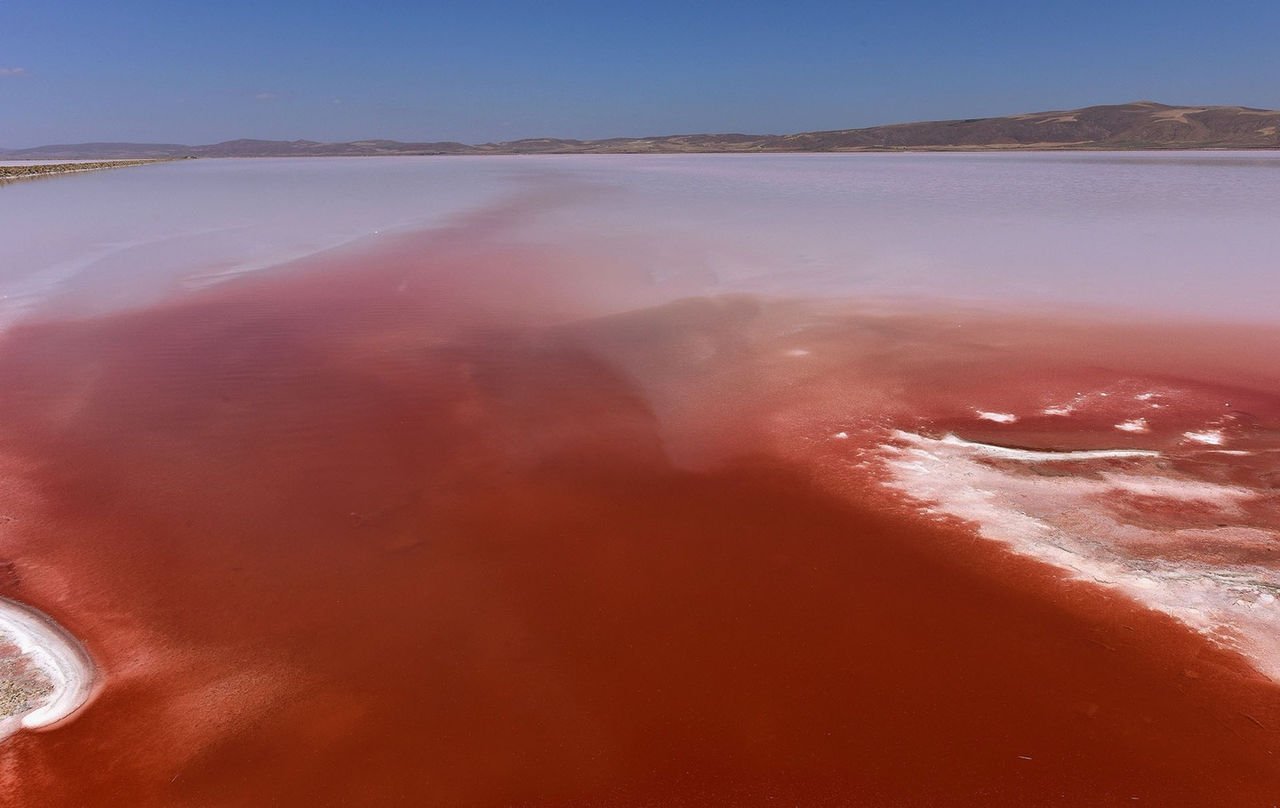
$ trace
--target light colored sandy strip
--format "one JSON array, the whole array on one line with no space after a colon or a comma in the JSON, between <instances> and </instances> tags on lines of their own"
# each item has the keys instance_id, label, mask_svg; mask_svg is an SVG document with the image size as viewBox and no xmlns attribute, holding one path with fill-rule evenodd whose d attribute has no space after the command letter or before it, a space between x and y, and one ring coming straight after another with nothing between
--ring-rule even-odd
<instances>
[{"instance_id":1,"label":"light colored sandy strip","mask_svg":"<svg viewBox=\"0 0 1280 808\"><path fill-rule=\"evenodd\" d=\"M0 636L15 645L31 664L39 668L53 683L53 691L40 706L21 716L21 726L30 729L48 726L74 713L90 696L94 678L94 667L87 653L77 640L42 612L12 600L0 598Z\"/></svg>"},{"instance_id":2,"label":"light colored sandy strip","mask_svg":"<svg viewBox=\"0 0 1280 808\"><path fill-rule=\"evenodd\" d=\"M965 448L972 452L983 456L1030 462L1048 462L1081 461L1101 459L1151 458L1160 456L1160 452L1154 450L1132 449L1110 449L1067 451L1050 451L1021 449L965 440L953 434L948 434L937 441L945 445ZM922 440L921 436L900 430L894 432L894 439L911 444L917 444Z\"/></svg>"}]
</instances>

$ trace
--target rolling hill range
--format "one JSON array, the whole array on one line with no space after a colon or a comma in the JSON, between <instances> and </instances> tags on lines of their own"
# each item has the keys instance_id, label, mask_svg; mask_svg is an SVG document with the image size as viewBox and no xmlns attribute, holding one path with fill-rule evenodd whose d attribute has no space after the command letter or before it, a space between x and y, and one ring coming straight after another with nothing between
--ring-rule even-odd
<instances>
[{"instance_id":1,"label":"rolling hill range","mask_svg":"<svg viewBox=\"0 0 1280 808\"><path fill-rule=\"evenodd\" d=\"M1280 111L1233 106L1172 106L1145 101L1124 104L986 118L923 122L784 135L702 134L583 140L545 138L472 145L455 142L404 142L389 140L366 140L343 142L240 140L197 146L174 144L94 143L55 145L15 150L0 150L0 159L94 159L196 157L357 156L444 154L654 153L751 152L830 152L904 150L1010 150L1083 149L1106 150L1170 149L1280 149Z\"/></svg>"}]
</instances>

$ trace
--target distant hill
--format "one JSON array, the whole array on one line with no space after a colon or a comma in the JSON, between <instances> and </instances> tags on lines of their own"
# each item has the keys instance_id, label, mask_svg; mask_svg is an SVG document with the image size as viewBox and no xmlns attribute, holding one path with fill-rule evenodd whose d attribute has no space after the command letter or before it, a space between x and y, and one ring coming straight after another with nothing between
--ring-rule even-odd
<instances>
[{"instance_id":1,"label":"distant hill","mask_svg":"<svg viewBox=\"0 0 1280 808\"><path fill-rule=\"evenodd\" d=\"M95 143L46 146L16 150L0 150L2 159L77 159L195 157L356 156L446 154L651 153L746 152L831 152L901 150L1014 150L1081 149L1112 150L1165 149L1280 149L1280 111L1233 106L1180 107L1144 102L988 118L908 123L864 128L781 135L703 134L585 140L546 138L473 145L451 142L408 143L388 140L342 142L239 140L200 146L167 144Z\"/></svg>"}]
</instances>

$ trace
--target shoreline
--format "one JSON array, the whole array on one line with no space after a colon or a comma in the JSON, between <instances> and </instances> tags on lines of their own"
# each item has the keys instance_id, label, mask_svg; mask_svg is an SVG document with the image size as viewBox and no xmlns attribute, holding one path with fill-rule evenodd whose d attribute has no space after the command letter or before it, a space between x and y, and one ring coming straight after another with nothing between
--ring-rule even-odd
<instances>
[{"instance_id":1,"label":"shoreline","mask_svg":"<svg viewBox=\"0 0 1280 808\"><path fill-rule=\"evenodd\" d=\"M79 641L47 615L31 606L0 596L0 638L14 645L19 651L18 659L24 659L48 679L52 690L35 700L35 706L0 718L0 740L19 729L39 729L51 726L72 715L88 701L96 678L94 666L88 654Z\"/></svg>"},{"instance_id":2,"label":"shoreline","mask_svg":"<svg viewBox=\"0 0 1280 808\"><path fill-rule=\"evenodd\" d=\"M1230 560L1230 551L1271 544L1275 534L1271 524L1242 518L1244 507L1265 497L1265 490L1177 473L1165 468L1178 458L1151 450L1029 451L962 439L951 433L939 439L897 429L882 446L879 461L888 474L881 484L920 504L923 512L953 517L972 526L978 536L1008 547L1011 552L1049 564L1067 577L1118 592L1146 608L1167 614L1222 648L1242 654L1261 675L1280 684L1280 648L1274 640L1277 624L1276 593L1280 591L1276 570L1256 561ZM1149 549L1162 543L1205 548L1216 546L1225 557L1168 558ZM1193 513L1171 525L1146 524L1142 518L1184 509ZM1196 525L1197 515L1216 507L1219 522L1212 528ZM1059 466L1049 472L1042 464Z\"/></svg>"},{"instance_id":3,"label":"shoreline","mask_svg":"<svg viewBox=\"0 0 1280 808\"><path fill-rule=\"evenodd\" d=\"M171 161L174 158L159 158L157 159L139 159L104 160L92 162L36 163L31 165L15 166L0 166L0 185L18 180L119 168Z\"/></svg>"},{"instance_id":4,"label":"shoreline","mask_svg":"<svg viewBox=\"0 0 1280 808\"><path fill-rule=\"evenodd\" d=\"M302 154L293 153L221 154L202 155L186 154L146 158L94 158L59 156L50 160L75 160L74 165L82 167L92 162L111 163L94 169L115 167L122 163L137 164L194 160L352 159L413 158L558 157L633 157L720 156L803 156L919 154L1046 154L1050 153L1131 155L1150 154L1223 154L1227 153L1260 154L1280 153L1280 145L1246 145L1236 144L1201 146L1146 144L1131 146L1076 144L1051 145L1037 144L997 144L978 146L877 146L822 149L780 149L760 148L724 149L623 149L605 150L575 149L528 151L499 149L468 151L415 151L372 153L351 153L339 151ZM45 174L32 174L13 177L0 176L0 182ZM72 165L65 163L40 163L41 166Z\"/></svg>"}]
</instances>

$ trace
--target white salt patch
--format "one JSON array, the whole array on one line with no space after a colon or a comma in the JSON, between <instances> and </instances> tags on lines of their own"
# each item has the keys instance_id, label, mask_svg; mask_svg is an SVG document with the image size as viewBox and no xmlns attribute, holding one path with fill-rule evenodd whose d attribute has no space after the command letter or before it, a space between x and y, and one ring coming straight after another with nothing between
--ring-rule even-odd
<instances>
[{"instance_id":1,"label":"white salt patch","mask_svg":"<svg viewBox=\"0 0 1280 808\"><path fill-rule=\"evenodd\" d=\"M1138 394L1134 396L1135 400L1145 403L1151 409L1163 409L1165 405L1157 401L1158 398L1165 398L1165 394L1157 392L1151 391Z\"/></svg>"},{"instance_id":2,"label":"white salt patch","mask_svg":"<svg viewBox=\"0 0 1280 808\"><path fill-rule=\"evenodd\" d=\"M1009 413L996 412L976 410L977 417L981 419L1001 423L1013 423L1019 419L1015 414Z\"/></svg>"},{"instance_id":3,"label":"white salt patch","mask_svg":"<svg viewBox=\"0 0 1280 808\"><path fill-rule=\"evenodd\" d=\"M1143 496L1192 502L1221 503L1255 498L1257 493L1247 488L1219 484L1205 481L1150 475L1141 475L1104 472L1099 476L1114 489Z\"/></svg>"},{"instance_id":4,"label":"white salt patch","mask_svg":"<svg viewBox=\"0 0 1280 808\"><path fill-rule=\"evenodd\" d=\"M1144 433L1149 431L1149 425L1145 418L1136 418L1119 423L1115 425L1115 429L1122 431L1134 433Z\"/></svg>"},{"instance_id":5,"label":"white salt patch","mask_svg":"<svg viewBox=\"0 0 1280 808\"><path fill-rule=\"evenodd\" d=\"M1007 544L1016 552L1060 568L1075 578L1113 588L1150 608L1169 614L1207 637L1250 658L1261 672L1280 682L1280 614L1273 593L1280 590L1280 573L1266 567L1154 557L1142 549L1174 541L1184 545L1208 539L1209 533L1195 528L1154 530L1121 521L1106 505L1106 495L1121 491L1178 499L1219 503L1257 496L1256 491L1181 477L1106 471L1096 476L1042 475L982 462L986 456L1030 460L1116 457L1120 449L1064 453L1032 452L969 442L952 436L936 439L896 430L893 444L882 445L884 465L890 476L886 484L920 502L924 512L973 521L981 536ZM1273 532L1239 526L1211 531L1214 541L1237 540L1249 543L1276 538ZM1122 456L1156 457L1159 453L1127 449Z\"/></svg>"},{"instance_id":6,"label":"white salt patch","mask_svg":"<svg viewBox=\"0 0 1280 808\"><path fill-rule=\"evenodd\" d=\"M841 432L836 433L832 436L834 439L845 440L849 438L848 432L841 431Z\"/></svg>"},{"instance_id":7,"label":"white salt patch","mask_svg":"<svg viewBox=\"0 0 1280 808\"><path fill-rule=\"evenodd\" d=\"M1070 451L1050 451L1021 449L965 440L953 434L949 434L932 442L942 445L961 447L976 455L1031 462L1049 462L1080 461L1102 459L1151 458L1160 456L1159 451L1136 449L1113 449ZM934 440L897 429L893 434L896 439L909 443L913 443L920 440Z\"/></svg>"},{"instance_id":8,"label":"white salt patch","mask_svg":"<svg viewBox=\"0 0 1280 808\"><path fill-rule=\"evenodd\" d=\"M1201 431L1189 431L1183 433L1183 437L1189 441L1206 445L1221 446L1224 442L1224 436L1221 430L1205 430Z\"/></svg>"},{"instance_id":9,"label":"white salt patch","mask_svg":"<svg viewBox=\"0 0 1280 808\"><path fill-rule=\"evenodd\" d=\"M89 697L93 681L93 665L87 654L76 640L48 617L33 608L0 597L0 636L17 647L28 662L41 670L53 684L53 690L39 707L21 716L20 727L32 729L51 725L75 712Z\"/></svg>"},{"instance_id":10,"label":"white salt patch","mask_svg":"<svg viewBox=\"0 0 1280 808\"><path fill-rule=\"evenodd\" d=\"M1050 405L1041 410L1042 414L1048 416L1068 416L1072 414L1087 400L1088 396L1083 393L1077 393L1071 400L1063 403L1055 404Z\"/></svg>"}]
</instances>

